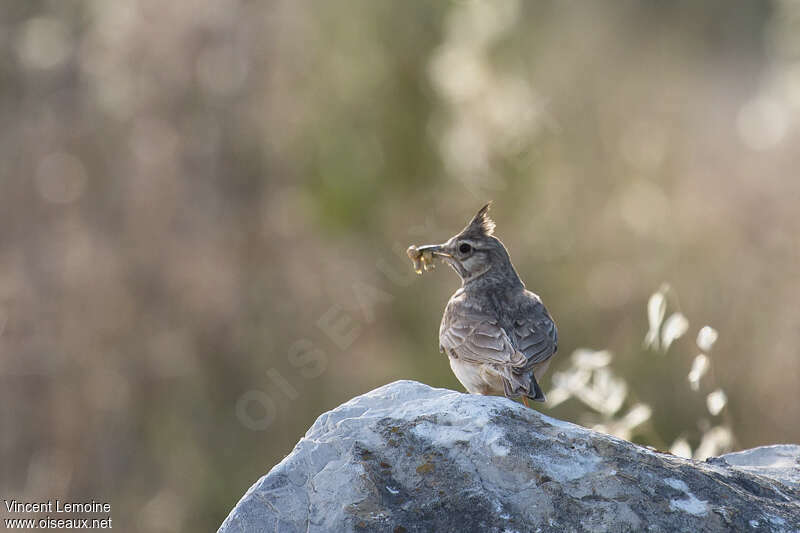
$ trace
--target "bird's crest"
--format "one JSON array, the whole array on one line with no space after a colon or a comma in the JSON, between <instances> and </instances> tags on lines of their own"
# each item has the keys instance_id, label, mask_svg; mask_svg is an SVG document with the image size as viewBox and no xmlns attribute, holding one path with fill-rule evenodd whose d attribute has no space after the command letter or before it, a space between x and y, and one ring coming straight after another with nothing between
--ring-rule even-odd
<instances>
[{"instance_id":1,"label":"bird's crest","mask_svg":"<svg viewBox=\"0 0 800 533\"><path fill-rule=\"evenodd\" d=\"M462 233L467 234L471 234L477 236L483 236L487 237L492 236L495 228L495 223L491 218L488 213L491 203L491 201L481 208Z\"/></svg>"}]
</instances>

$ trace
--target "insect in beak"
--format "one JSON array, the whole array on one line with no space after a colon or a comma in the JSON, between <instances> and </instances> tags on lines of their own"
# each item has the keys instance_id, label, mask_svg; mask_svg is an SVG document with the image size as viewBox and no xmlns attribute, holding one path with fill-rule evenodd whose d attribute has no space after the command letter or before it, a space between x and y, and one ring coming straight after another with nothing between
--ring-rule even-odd
<instances>
[{"instance_id":1,"label":"insect in beak","mask_svg":"<svg viewBox=\"0 0 800 533\"><path fill-rule=\"evenodd\" d=\"M442 245L427 245L419 247L412 245L407 249L407 254L412 261L416 273L421 275L425 271L431 270L435 268L435 264L433 262L434 256L439 256L450 257L449 253L445 252Z\"/></svg>"}]
</instances>

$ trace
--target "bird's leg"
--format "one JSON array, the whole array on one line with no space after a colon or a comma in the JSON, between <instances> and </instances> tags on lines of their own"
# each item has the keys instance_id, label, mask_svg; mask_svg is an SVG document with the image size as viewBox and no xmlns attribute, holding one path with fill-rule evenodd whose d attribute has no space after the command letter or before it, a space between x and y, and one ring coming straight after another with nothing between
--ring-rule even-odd
<instances>
[{"instance_id":1,"label":"bird's leg","mask_svg":"<svg viewBox=\"0 0 800 533\"><path fill-rule=\"evenodd\" d=\"M521 398L523 403L526 407L530 408L528 401L526 396L523 395Z\"/></svg>"}]
</instances>

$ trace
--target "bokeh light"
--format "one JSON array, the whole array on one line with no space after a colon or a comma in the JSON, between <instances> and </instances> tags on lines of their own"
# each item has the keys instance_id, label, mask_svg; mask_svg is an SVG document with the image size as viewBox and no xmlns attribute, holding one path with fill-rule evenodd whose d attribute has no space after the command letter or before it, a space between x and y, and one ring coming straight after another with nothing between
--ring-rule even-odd
<instances>
[{"instance_id":1,"label":"bokeh light","mask_svg":"<svg viewBox=\"0 0 800 533\"><path fill-rule=\"evenodd\" d=\"M559 325L560 351L543 382L549 414L698 460L731 448L800 441L799 277L800 183L796 176L800 87L800 33L797 1L588 3L463 0L432 2L176 1L33 0L0 5L0 292L0 492L16 499L94 499L112 501L115 524L127 531L204 531L216 529L246 488L287 453L318 415L357 395L399 378L462 390L437 347L441 311L458 282L447 268L415 277L404 248L448 238L490 199L498 231L527 287L541 295Z\"/></svg>"}]
</instances>

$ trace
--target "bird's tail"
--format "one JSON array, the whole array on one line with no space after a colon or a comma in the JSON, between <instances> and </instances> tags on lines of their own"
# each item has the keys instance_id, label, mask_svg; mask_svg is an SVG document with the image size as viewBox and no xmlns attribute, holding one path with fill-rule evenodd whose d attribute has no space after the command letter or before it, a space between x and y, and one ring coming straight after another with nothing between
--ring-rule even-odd
<instances>
[{"instance_id":1,"label":"bird's tail","mask_svg":"<svg viewBox=\"0 0 800 533\"><path fill-rule=\"evenodd\" d=\"M537 381L533 371L518 374L514 372L508 372L503 380L505 391L505 395L510 398L518 398L522 396L529 398L535 401L542 402L547 400Z\"/></svg>"},{"instance_id":2,"label":"bird's tail","mask_svg":"<svg viewBox=\"0 0 800 533\"><path fill-rule=\"evenodd\" d=\"M533 393L533 397L529 396L532 400L540 402L545 402L546 398L537 381L534 375L532 373L531 378L531 388Z\"/></svg>"}]
</instances>

